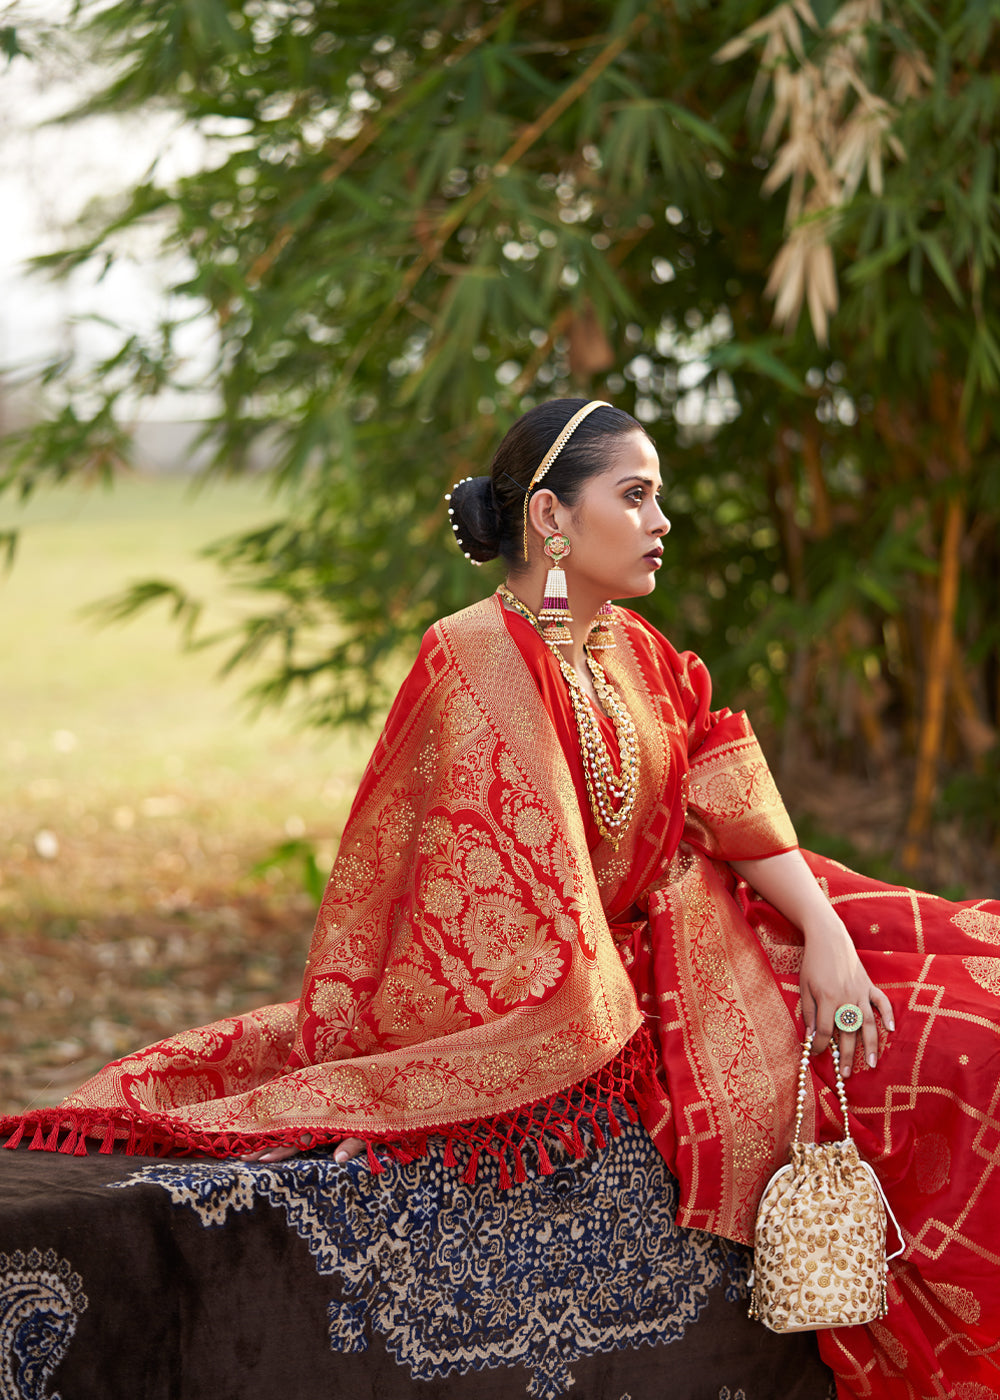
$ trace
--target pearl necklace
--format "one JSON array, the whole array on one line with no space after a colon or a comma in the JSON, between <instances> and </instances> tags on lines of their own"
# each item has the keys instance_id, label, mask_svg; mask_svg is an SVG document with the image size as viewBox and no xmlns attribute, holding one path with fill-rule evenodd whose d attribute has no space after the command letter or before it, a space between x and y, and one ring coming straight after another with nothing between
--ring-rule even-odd
<instances>
[{"instance_id":1,"label":"pearl necklace","mask_svg":"<svg viewBox=\"0 0 1000 1400\"><path fill-rule=\"evenodd\" d=\"M632 815L638 791L638 752L635 726L623 702L612 687L602 667L585 648L585 655L599 701L614 725L621 762L621 771L617 775L598 720L576 672L555 645L549 644L567 684L576 723L590 808L602 837L610 840L616 849ZM509 606L527 620L543 635L538 618L504 584L497 591Z\"/></svg>"}]
</instances>

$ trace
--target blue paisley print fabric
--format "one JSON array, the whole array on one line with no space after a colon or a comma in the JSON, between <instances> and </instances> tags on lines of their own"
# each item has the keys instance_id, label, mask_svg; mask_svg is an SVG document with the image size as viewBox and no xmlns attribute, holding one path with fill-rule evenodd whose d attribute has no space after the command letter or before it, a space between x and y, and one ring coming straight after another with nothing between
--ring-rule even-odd
<instances>
[{"instance_id":1,"label":"blue paisley print fabric","mask_svg":"<svg viewBox=\"0 0 1000 1400\"><path fill-rule=\"evenodd\" d=\"M78 1318L88 1305L80 1277L72 1271L71 1265L52 1250L42 1252L36 1249L26 1253L16 1250L9 1254L0 1253L0 1395L25 1400L61 1400L48 1389L52 1373L62 1358L75 1332Z\"/></svg>"},{"instance_id":2,"label":"blue paisley print fabric","mask_svg":"<svg viewBox=\"0 0 1000 1400\"><path fill-rule=\"evenodd\" d=\"M504 1192L482 1172L471 1187L442 1165L440 1146L425 1159L372 1176L363 1158L339 1167L326 1155L304 1156L273 1166L230 1161L168 1162L145 1167L114 1186L154 1184L167 1191L175 1205L190 1208L207 1228L216 1228L262 1201L283 1212L289 1226L306 1242L319 1274L339 1283L328 1309L330 1347L339 1353L364 1351L372 1332L381 1334L388 1352L418 1380L518 1363L531 1371L528 1393L540 1400L554 1400L573 1386L573 1362L604 1351L673 1341L698 1319L711 1291L722 1284L730 1299L745 1294L751 1255L739 1246L675 1226L676 1185L641 1127L626 1127L621 1137L580 1161L563 1161L551 1176L535 1176Z\"/></svg>"}]
</instances>

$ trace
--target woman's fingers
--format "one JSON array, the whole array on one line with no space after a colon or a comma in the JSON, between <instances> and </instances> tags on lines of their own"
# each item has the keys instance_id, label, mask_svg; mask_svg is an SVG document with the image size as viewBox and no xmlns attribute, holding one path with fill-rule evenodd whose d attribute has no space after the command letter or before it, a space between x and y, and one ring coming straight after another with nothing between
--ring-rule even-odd
<instances>
[{"instance_id":1,"label":"woman's fingers","mask_svg":"<svg viewBox=\"0 0 1000 1400\"><path fill-rule=\"evenodd\" d=\"M241 1160L252 1162L261 1162L274 1163L290 1159L298 1154L302 1150L312 1145L313 1139L312 1134L303 1132L299 1137L298 1143L294 1145L283 1145L270 1148L261 1149L247 1154L243 1154Z\"/></svg>"},{"instance_id":2,"label":"woman's fingers","mask_svg":"<svg viewBox=\"0 0 1000 1400\"><path fill-rule=\"evenodd\" d=\"M816 1003L814 1012L816 1032L813 1044L814 1053L823 1053L832 1039L836 1038L842 1076L846 1079L851 1075L859 1033L866 1067L875 1068L879 1057L879 1030L876 1012L887 1031L894 1031L895 1027L893 1009L888 997L874 983L857 1001L823 1004ZM835 1019L838 1006L857 1005L862 1011L861 1031L843 1031L837 1027ZM807 1027L810 1018L806 1015Z\"/></svg>"},{"instance_id":3,"label":"woman's fingers","mask_svg":"<svg viewBox=\"0 0 1000 1400\"><path fill-rule=\"evenodd\" d=\"M892 1007L886 995L873 984L864 1003L863 1018L861 1033L865 1063L870 1068L874 1068L877 1064L879 1056L879 1035L875 1012L877 1011L886 1030L891 1031L895 1029ZM849 1072L854 1052L854 1035L841 1034L842 1073L846 1076Z\"/></svg>"},{"instance_id":4,"label":"woman's fingers","mask_svg":"<svg viewBox=\"0 0 1000 1400\"><path fill-rule=\"evenodd\" d=\"M314 1140L312 1134L302 1133L297 1145L284 1145L262 1149L242 1155L241 1161L275 1163L287 1160L295 1156L301 1151L310 1147ZM362 1140L355 1138L345 1138L338 1145L334 1153L334 1159L339 1165L354 1159L366 1146Z\"/></svg>"},{"instance_id":5,"label":"woman's fingers","mask_svg":"<svg viewBox=\"0 0 1000 1400\"><path fill-rule=\"evenodd\" d=\"M841 1075L845 1079L849 1078L852 1072L855 1051L857 1039L857 1032L849 1032L837 1031ZM861 1035L867 1062L869 1055L869 1044L868 1040L869 1028L874 1029L874 1020L869 1009L863 1019ZM875 1045L877 1049L877 1033L875 1033Z\"/></svg>"},{"instance_id":6,"label":"woman's fingers","mask_svg":"<svg viewBox=\"0 0 1000 1400\"><path fill-rule=\"evenodd\" d=\"M873 986L870 997L870 1001L879 1014L886 1031L891 1032L895 1030L894 1014L892 1005L888 997L880 988Z\"/></svg>"},{"instance_id":7,"label":"woman's fingers","mask_svg":"<svg viewBox=\"0 0 1000 1400\"><path fill-rule=\"evenodd\" d=\"M365 1145L362 1140L355 1138L346 1138L339 1145L334 1154L334 1160L341 1165L354 1158L364 1149Z\"/></svg>"},{"instance_id":8,"label":"woman's fingers","mask_svg":"<svg viewBox=\"0 0 1000 1400\"><path fill-rule=\"evenodd\" d=\"M293 1146L282 1146L269 1149L251 1155L244 1160L259 1161L269 1163L275 1163L287 1160L297 1155L303 1149Z\"/></svg>"},{"instance_id":9,"label":"woman's fingers","mask_svg":"<svg viewBox=\"0 0 1000 1400\"><path fill-rule=\"evenodd\" d=\"M867 991L855 1000L834 1002L825 997L803 997L803 1016L806 1029L816 1029L812 1043L812 1053L821 1055L835 1037L840 1059L840 1073L846 1079L850 1077L859 1035L866 1065L873 1070L878 1061L878 1017L887 1030L896 1030L892 1003L882 989L871 984ZM843 1005L857 1005L861 1010L861 1030L840 1030L835 1021L836 1012Z\"/></svg>"}]
</instances>

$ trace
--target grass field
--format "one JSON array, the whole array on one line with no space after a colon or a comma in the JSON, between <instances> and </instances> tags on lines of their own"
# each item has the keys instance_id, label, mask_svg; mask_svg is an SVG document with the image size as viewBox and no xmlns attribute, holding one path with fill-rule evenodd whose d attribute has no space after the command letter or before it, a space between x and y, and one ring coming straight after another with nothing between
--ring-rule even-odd
<instances>
[{"instance_id":1,"label":"grass field","mask_svg":"<svg viewBox=\"0 0 1000 1400\"><path fill-rule=\"evenodd\" d=\"M329 862L373 736L297 731L291 716L271 714L251 722L239 696L245 680L218 681L219 654L183 654L165 611L106 628L80 617L82 608L143 576L175 579L207 599L210 620L222 622L240 606L197 550L210 540L269 518L272 508L260 481L218 482L195 493L185 478L124 479L111 492L73 488L38 496L23 509L0 501L0 529L20 528L17 562L0 584L0 1108L53 1101L108 1057L163 1034L247 1006L295 995L314 911L294 865L254 875L254 866L289 837L315 844L321 865Z\"/></svg>"}]
</instances>

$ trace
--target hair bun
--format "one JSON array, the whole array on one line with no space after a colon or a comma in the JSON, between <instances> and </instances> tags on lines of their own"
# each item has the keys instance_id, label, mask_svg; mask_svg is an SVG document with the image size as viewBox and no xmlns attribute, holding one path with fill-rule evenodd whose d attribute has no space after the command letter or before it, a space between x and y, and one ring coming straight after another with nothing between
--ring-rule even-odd
<instances>
[{"instance_id":1,"label":"hair bun","mask_svg":"<svg viewBox=\"0 0 1000 1400\"><path fill-rule=\"evenodd\" d=\"M494 499L491 480L488 476L467 477L453 487L449 501L449 513L453 530L460 548L473 562L482 563L497 558L500 546L501 523Z\"/></svg>"}]
</instances>

